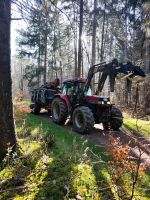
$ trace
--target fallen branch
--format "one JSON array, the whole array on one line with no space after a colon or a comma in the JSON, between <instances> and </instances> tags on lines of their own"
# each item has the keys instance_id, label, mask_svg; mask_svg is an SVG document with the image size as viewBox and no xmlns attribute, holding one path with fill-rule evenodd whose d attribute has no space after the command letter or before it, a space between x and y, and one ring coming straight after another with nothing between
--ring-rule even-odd
<instances>
[{"instance_id":1,"label":"fallen branch","mask_svg":"<svg viewBox=\"0 0 150 200\"><path fill-rule=\"evenodd\" d=\"M1 193L12 191L17 191L26 189L27 186L19 186L17 187L4 190L0 190L0 194Z\"/></svg>"},{"instance_id":2,"label":"fallen branch","mask_svg":"<svg viewBox=\"0 0 150 200\"><path fill-rule=\"evenodd\" d=\"M16 186L20 185L25 184L23 183L27 181L23 178L16 178L12 177L14 178L2 180L0 183L0 187L3 187L9 184L18 185Z\"/></svg>"}]
</instances>

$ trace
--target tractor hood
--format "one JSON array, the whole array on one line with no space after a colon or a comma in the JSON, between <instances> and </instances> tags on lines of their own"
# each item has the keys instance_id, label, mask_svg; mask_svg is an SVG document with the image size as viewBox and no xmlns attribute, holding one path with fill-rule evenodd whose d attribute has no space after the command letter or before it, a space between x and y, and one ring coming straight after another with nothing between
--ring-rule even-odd
<instances>
[{"instance_id":1,"label":"tractor hood","mask_svg":"<svg viewBox=\"0 0 150 200\"><path fill-rule=\"evenodd\" d=\"M86 96L87 103L88 102L94 104L110 104L110 98L106 96L101 96L93 95L91 96Z\"/></svg>"}]
</instances>

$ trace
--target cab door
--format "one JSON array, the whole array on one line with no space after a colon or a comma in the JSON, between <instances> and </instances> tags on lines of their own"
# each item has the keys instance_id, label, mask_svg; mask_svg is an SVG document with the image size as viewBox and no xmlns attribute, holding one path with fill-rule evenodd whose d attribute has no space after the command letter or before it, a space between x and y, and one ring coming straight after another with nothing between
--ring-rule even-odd
<instances>
[{"instance_id":1,"label":"cab door","mask_svg":"<svg viewBox=\"0 0 150 200\"><path fill-rule=\"evenodd\" d=\"M76 104L76 98L77 96L76 91L76 87L77 87L75 82L68 82L64 83L64 84L62 88L62 93L66 95L67 95L67 96L70 101L72 106Z\"/></svg>"}]
</instances>

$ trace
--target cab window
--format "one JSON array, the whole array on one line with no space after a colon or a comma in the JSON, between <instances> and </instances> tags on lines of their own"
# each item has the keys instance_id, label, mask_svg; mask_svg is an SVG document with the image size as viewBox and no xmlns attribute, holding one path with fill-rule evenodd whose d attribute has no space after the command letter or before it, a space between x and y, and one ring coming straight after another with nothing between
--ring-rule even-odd
<instances>
[{"instance_id":1,"label":"cab window","mask_svg":"<svg viewBox=\"0 0 150 200\"><path fill-rule=\"evenodd\" d=\"M75 87L74 83L70 83L72 82L68 83L70 82L64 84L62 89L62 93L66 95L70 95L74 94L75 90Z\"/></svg>"},{"instance_id":2,"label":"cab window","mask_svg":"<svg viewBox=\"0 0 150 200\"><path fill-rule=\"evenodd\" d=\"M91 96L92 95L92 91L90 87L86 93L87 96Z\"/></svg>"}]
</instances>

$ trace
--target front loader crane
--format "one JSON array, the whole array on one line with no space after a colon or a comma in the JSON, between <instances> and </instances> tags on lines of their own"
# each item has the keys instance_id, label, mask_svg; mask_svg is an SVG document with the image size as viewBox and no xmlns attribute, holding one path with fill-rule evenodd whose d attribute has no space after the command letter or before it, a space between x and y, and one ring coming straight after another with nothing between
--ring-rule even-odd
<instances>
[{"instance_id":1,"label":"front loader crane","mask_svg":"<svg viewBox=\"0 0 150 200\"><path fill-rule=\"evenodd\" d=\"M114 92L114 90L115 80L118 74L123 74L123 77L130 81L136 76L146 77L146 76L143 70L138 66L134 65L130 62L125 63L127 64L118 63L118 61L117 59L113 59L110 63L103 62L92 66L89 70L86 83L85 85L84 92L87 92L90 86L91 86L91 82L93 77L96 73L101 73L98 83L98 88L97 86L96 94L97 94L102 91L103 87L108 76L109 77L110 87L110 91L113 92Z\"/></svg>"}]
</instances>

